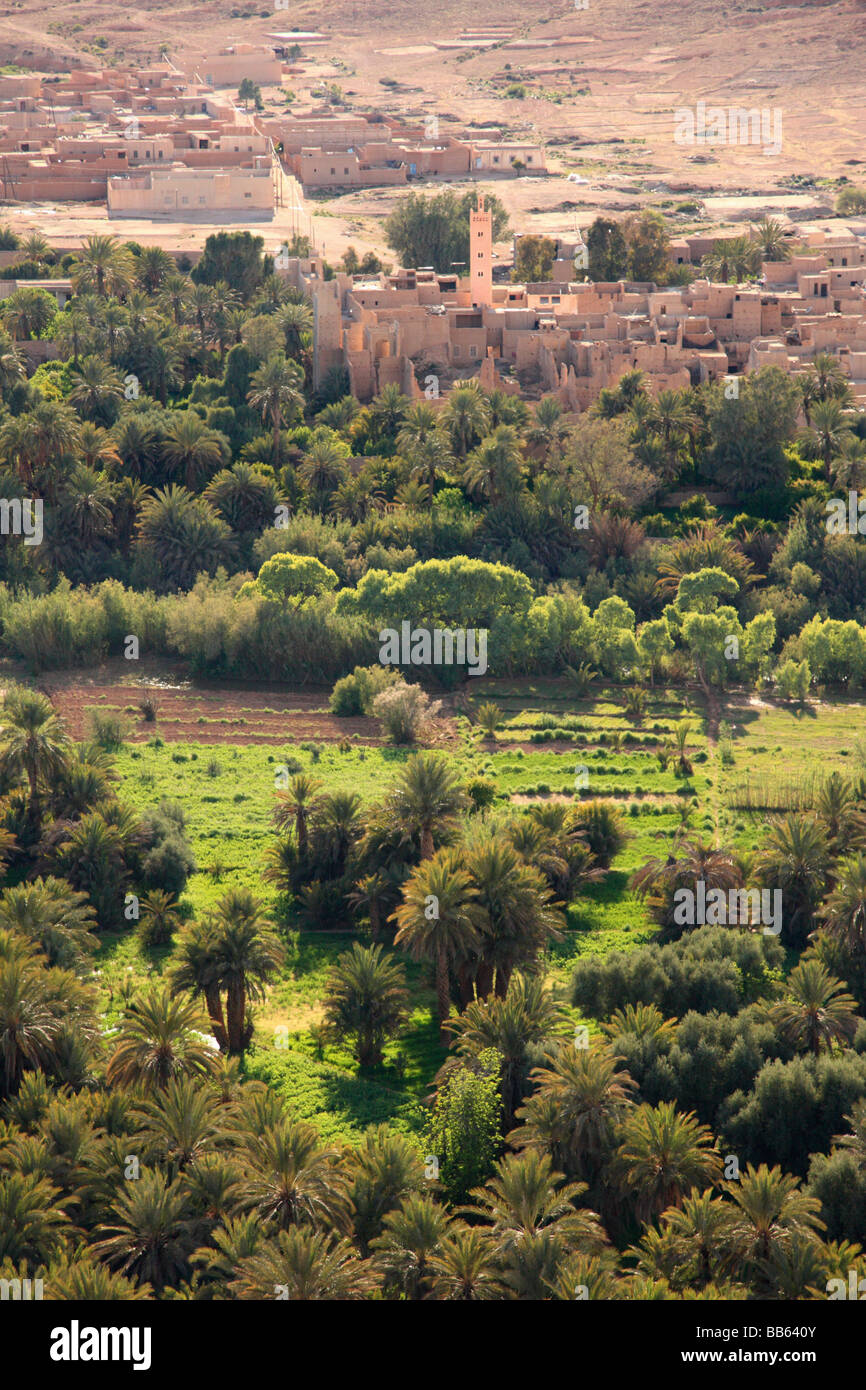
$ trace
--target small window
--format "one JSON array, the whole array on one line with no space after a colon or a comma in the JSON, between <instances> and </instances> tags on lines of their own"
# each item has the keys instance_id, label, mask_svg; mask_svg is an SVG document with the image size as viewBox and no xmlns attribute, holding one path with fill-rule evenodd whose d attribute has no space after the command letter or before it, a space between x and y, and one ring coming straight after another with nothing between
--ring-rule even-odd
<instances>
[{"instance_id":1,"label":"small window","mask_svg":"<svg viewBox=\"0 0 866 1390\"><path fill-rule=\"evenodd\" d=\"M331 166L330 173L332 176L335 175L335 168Z\"/></svg>"},{"instance_id":2,"label":"small window","mask_svg":"<svg viewBox=\"0 0 866 1390\"><path fill-rule=\"evenodd\" d=\"M150 149L145 151L145 156L146 160L150 160L151 158L151 153Z\"/></svg>"},{"instance_id":3,"label":"small window","mask_svg":"<svg viewBox=\"0 0 866 1390\"><path fill-rule=\"evenodd\" d=\"M157 158L162 160L163 156L163 152L164 151L160 150L157 153Z\"/></svg>"},{"instance_id":4,"label":"small window","mask_svg":"<svg viewBox=\"0 0 866 1390\"><path fill-rule=\"evenodd\" d=\"M182 196L181 201L183 205L187 205L189 201L188 196L183 195L185 196Z\"/></svg>"},{"instance_id":5,"label":"small window","mask_svg":"<svg viewBox=\"0 0 866 1390\"><path fill-rule=\"evenodd\" d=\"M533 160L533 156L528 154L527 159L527 164L532 164Z\"/></svg>"},{"instance_id":6,"label":"small window","mask_svg":"<svg viewBox=\"0 0 866 1390\"><path fill-rule=\"evenodd\" d=\"M172 199L171 195L165 195L164 200L164 204L171 204L173 200Z\"/></svg>"},{"instance_id":7,"label":"small window","mask_svg":"<svg viewBox=\"0 0 866 1390\"><path fill-rule=\"evenodd\" d=\"M500 162L500 158L501 157L493 155L493 162L494 164L498 164Z\"/></svg>"},{"instance_id":8,"label":"small window","mask_svg":"<svg viewBox=\"0 0 866 1390\"><path fill-rule=\"evenodd\" d=\"M477 347L474 345L470 345L469 350L469 354L470 358L477 358Z\"/></svg>"},{"instance_id":9,"label":"small window","mask_svg":"<svg viewBox=\"0 0 866 1390\"><path fill-rule=\"evenodd\" d=\"M349 170L348 168L344 168L344 175L348 175L349 174Z\"/></svg>"},{"instance_id":10,"label":"small window","mask_svg":"<svg viewBox=\"0 0 866 1390\"><path fill-rule=\"evenodd\" d=\"M251 193L249 192L245 192L244 196L249 199L250 197L251 199Z\"/></svg>"},{"instance_id":11,"label":"small window","mask_svg":"<svg viewBox=\"0 0 866 1390\"><path fill-rule=\"evenodd\" d=\"M199 199L199 204L202 205L206 204L206 200L207 201L205 196L200 196Z\"/></svg>"}]
</instances>

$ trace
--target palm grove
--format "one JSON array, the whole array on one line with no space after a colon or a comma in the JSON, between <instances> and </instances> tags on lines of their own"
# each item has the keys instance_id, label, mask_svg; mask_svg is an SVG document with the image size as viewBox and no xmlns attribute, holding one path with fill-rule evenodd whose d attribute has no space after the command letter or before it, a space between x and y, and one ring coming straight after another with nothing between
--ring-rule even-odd
<instances>
[{"instance_id":1,"label":"palm grove","mask_svg":"<svg viewBox=\"0 0 866 1390\"><path fill-rule=\"evenodd\" d=\"M866 786L861 776L826 778L809 808L774 819L753 862L688 829L633 875L658 939L630 952L580 958L563 998L545 985L545 959L585 886L607 882L628 837L626 818L609 801L506 807L435 748L436 707L417 683L375 666L377 630L403 620L489 629L491 672L563 674L578 692L598 677L627 687L635 712L652 684L773 683L782 698L803 701L813 682L856 690L866 679L863 554L856 536L827 533L827 499L862 482L866 447L838 359L822 353L796 382L771 368L744 379L736 400L714 385L650 395L640 373L628 373L576 422L557 407L458 382L439 409L389 388L361 407L340 371L311 391L311 307L279 277L248 233L212 237L191 276L160 250L94 236L68 264L76 294L63 312L43 290L21 289L2 302L0 462L4 495L45 499L45 544L5 538L0 602L1 650L37 671L119 656L130 632L148 655L181 655L201 674L330 682L335 714L375 712L392 742L412 747L381 797L369 805L295 767L273 801L273 838L262 870L279 895L273 911L250 892L229 888L209 913L193 916L182 895L194 864L180 807L165 801L140 814L123 803L107 730L75 743L44 693L13 683L4 697L0 758L4 883L0 901L0 1276L44 1276L47 1298L271 1298L279 1285L293 1298L524 1299L623 1298L824 1297L829 1280L865 1273L866 1199ZM357 940L331 967L324 1000L326 1033L350 1041L359 1069L373 1072L407 1016L409 965L428 971L446 1054L422 1139L377 1126L357 1146L333 1149L244 1068L255 1039L255 1009L283 967L288 924L315 930L352 922ZM785 893L781 940L749 928L677 927L673 893L700 883L726 890L753 882ZM120 1022L106 1028L92 958L102 932L134 930L143 953L171 950L156 981L113 1002ZM37 280L57 258L33 237L20 252ZM27 374L22 345L42 337L59 355ZM737 498L724 512L706 502L701 486L720 486ZM687 770L686 734L661 756ZM678 509L662 505L677 486L696 494ZM480 723L493 733L499 712L488 704ZM720 647L734 633L740 653L732 662Z\"/></svg>"}]
</instances>

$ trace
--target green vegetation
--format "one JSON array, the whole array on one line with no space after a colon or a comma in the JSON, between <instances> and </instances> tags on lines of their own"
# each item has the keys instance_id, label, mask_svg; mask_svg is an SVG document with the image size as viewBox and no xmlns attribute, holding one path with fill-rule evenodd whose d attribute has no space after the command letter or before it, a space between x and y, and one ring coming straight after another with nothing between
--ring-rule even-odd
<instances>
[{"instance_id":1,"label":"green vegetation","mask_svg":"<svg viewBox=\"0 0 866 1390\"><path fill-rule=\"evenodd\" d=\"M640 371L628 371L575 418L551 395L537 401L461 379L438 404L390 385L362 404L339 369L313 387L311 305L275 273L259 236L216 233L190 276L160 249L97 235L60 263L75 291L64 311L42 290L19 291L0 302L0 479L5 497L43 500L41 541L14 525L0 550L0 658L5 662L0 778L0 1278L43 1277L51 1298L267 1299L284 1286L290 1299L543 1299L812 1300L861 1269L866 1232L866 741L866 565L859 528L832 527L834 494L863 486L866 439L841 360L822 351L794 378L776 368L652 395ZM448 193L399 201L387 227L399 260L449 271L467 255L469 201ZM590 275L671 279L666 225L652 212L589 230ZM175 739L193 683L212 679L300 686L279 722L195 696L197 740ZM791 248L768 219L707 258L719 279L754 275L755 253L783 260ZM59 261L42 237L6 235L8 249L44 274ZM522 237L521 274L549 275L551 244ZM122 696L83 676L84 700L68 673L107 662ZM39 338L58 354L34 370L21 346ZM152 669L169 658L174 674L170 697ZM54 670L53 697L35 683Z\"/></svg>"}]
</instances>

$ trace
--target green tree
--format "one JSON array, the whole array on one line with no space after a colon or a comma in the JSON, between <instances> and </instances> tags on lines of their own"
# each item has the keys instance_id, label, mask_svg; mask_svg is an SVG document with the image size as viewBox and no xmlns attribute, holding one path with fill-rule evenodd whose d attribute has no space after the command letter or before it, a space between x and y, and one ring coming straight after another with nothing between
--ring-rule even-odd
<instances>
[{"instance_id":1,"label":"green tree","mask_svg":"<svg viewBox=\"0 0 866 1390\"><path fill-rule=\"evenodd\" d=\"M454 1203L467 1200L471 1191L489 1177L502 1147L501 1131L502 1103L500 1088L500 1057L495 1047L481 1050L471 1062L466 1062L449 1072L437 1092L428 1140L430 1152L438 1158L440 1183L449 1200Z\"/></svg>"},{"instance_id":2,"label":"green tree","mask_svg":"<svg viewBox=\"0 0 866 1390\"><path fill-rule=\"evenodd\" d=\"M356 942L349 951L342 953L328 975L325 997L325 1018L328 1029L338 1039L353 1038L356 1059L362 1068L380 1065L382 1060L384 1041L396 1033L405 1019L408 996L403 968L398 963L383 956L381 946L377 945L367 948Z\"/></svg>"},{"instance_id":3,"label":"green tree","mask_svg":"<svg viewBox=\"0 0 866 1390\"><path fill-rule=\"evenodd\" d=\"M623 231L617 222L598 216L588 229L585 240L588 254L588 275L592 281L615 282L627 275L629 250Z\"/></svg>"},{"instance_id":4,"label":"green tree","mask_svg":"<svg viewBox=\"0 0 866 1390\"><path fill-rule=\"evenodd\" d=\"M250 299L265 278L266 268L263 252L264 241L262 237L246 231L212 233L207 237L203 253L191 272L191 278L197 284L215 285L219 282L223 282L246 302Z\"/></svg>"},{"instance_id":5,"label":"green tree","mask_svg":"<svg viewBox=\"0 0 866 1390\"><path fill-rule=\"evenodd\" d=\"M512 273L512 280L517 283L543 283L549 281L556 256L556 242L551 238L533 234L526 234L519 237L516 244L515 264Z\"/></svg>"}]
</instances>

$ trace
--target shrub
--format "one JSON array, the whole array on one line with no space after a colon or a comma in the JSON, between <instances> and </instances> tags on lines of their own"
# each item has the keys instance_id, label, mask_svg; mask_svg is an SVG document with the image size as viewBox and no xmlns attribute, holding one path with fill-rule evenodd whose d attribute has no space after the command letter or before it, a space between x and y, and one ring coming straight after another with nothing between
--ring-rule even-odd
<instances>
[{"instance_id":1,"label":"shrub","mask_svg":"<svg viewBox=\"0 0 866 1390\"><path fill-rule=\"evenodd\" d=\"M88 728L90 737L98 746L106 751L116 751L122 748L128 732L128 726L125 720L120 716L96 709L90 709L88 713Z\"/></svg>"},{"instance_id":2,"label":"shrub","mask_svg":"<svg viewBox=\"0 0 866 1390\"><path fill-rule=\"evenodd\" d=\"M483 778L475 778L467 784L466 789L468 795L473 804L473 808L476 812L488 808L496 798L496 786L493 781Z\"/></svg>"},{"instance_id":3,"label":"shrub","mask_svg":"<svg viewBox=\"0 0 866 1390\"><path fill-rule=\"evenodd\" d=\"M351 674L338 680L334 686L329 701L329 709L336 717L357 717L371 714L374 697L400 680L398 672L387 666L375 665L365 667L357 666Z\"/></svg>"},{"instance_id":4,"label":"shrub","mask_svg":"<svg viewBox=\"0 0 866 1390\"><path fill-rule=\"evenodd\" d=\"M185 817L181 805L164 800L142 818L142 830L144 849L141 866L141 878L146 888L178 896L182 891L191 873L195 872L195 859L185 833Z\"/></svg>"},{"instance_id":5,"label":"shrub","mask_svg":"<svg viewBox=\"0 0 866 1390\"><path fill-rule=\"evenodd\" d=\"M629 833L624 824L621 811L612 803L599 800L594 800L581 804L573 813L573 825L583 831L587 842L599 865L608 869L614 857L622 850L628 839Z\"/></svg>"},{"instance_id":6,"label":"shrub","mask_svg":"<svg viewBox=\"0 0 866 1390\"><path fill-rule=\"evenodd\" d=\"M604 1018L629 1004L654 1004L667 1016L681 1016L690 1011L735 1013L771 989L771 972L779 969L785 954L776 938L719 927L702 926L668 946L648 945L629 952L611 952L604 956L588 956L577 962L572 976L571 1002L590 1016Z\"/></svg>"},{"instance_id":7,"label":"shrub","mask_svg":"<svg viewBox=\"0 0 866 1390\"><path fill-rule=\"evenodd\" d=\"M177 909L177 902L172 894L160 890L155 890L141 900L139 921L136 930L136 935L141 946L147 948L168 944L181 924Z\"/></svg>"},{"instance_id":8,"label":"shrub","mask_svg":"<svg viewBox=\"0 0 866 1390\"><path fill-rule=\"evenodd\" d=\"M429 735L433 721L439 712L442 702L432 700L416 685L408 685L400 679L395 685L377 695L373 703L373 712L381 721L387 737L396 745L413 745Z\"/></svg>"}]
</instances>

